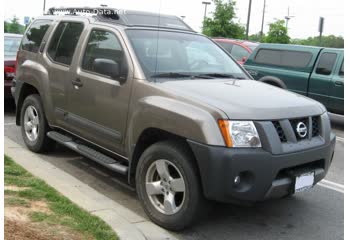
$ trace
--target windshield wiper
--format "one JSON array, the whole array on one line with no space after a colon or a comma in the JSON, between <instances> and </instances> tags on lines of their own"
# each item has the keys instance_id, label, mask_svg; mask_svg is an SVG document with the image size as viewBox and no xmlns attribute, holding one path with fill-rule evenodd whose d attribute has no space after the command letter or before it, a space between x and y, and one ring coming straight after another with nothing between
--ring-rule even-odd
<instances>
[{"instance_id":1,"label":"windshield wiper","mask_svg":"<svg viewBox=\"0 0 350 240\"><path fill-rule=\"evenodd\" d=\"M169 72L165 73L158 73L151 76L153 78L181 78L192 77L192 75L183 73Z\"/></svg>"},{"instance_id":2,"label":"windshield wiper","mask_svg":"<svg viewBox=\"0 0 350 240\"><path fill-rule=\"evenodd\" d=\"M232 74L218 73L207 73L205 74L200 74L196 76L200 77L204 77L204 76L216 78L226 78L241 79L247 79L245 78L240 76L236 76Z\"/></svg>"}]
</instances>

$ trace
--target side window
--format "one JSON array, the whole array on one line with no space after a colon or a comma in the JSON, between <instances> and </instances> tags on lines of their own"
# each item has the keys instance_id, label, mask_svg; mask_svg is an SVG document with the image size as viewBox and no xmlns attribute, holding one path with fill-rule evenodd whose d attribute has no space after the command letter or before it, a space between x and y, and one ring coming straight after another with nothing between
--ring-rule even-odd
<instances>
[{"instance_id":1,"label":"side window","mask_svg":"<svg viewBox=\"0 0 350 240\"><path fill-rule=\"evenodd\" d=\"M34 52L38 52L40 46L43 38L48 29L51 24L52 20L36 20L31 26L24 36L22 42L22 49L27 51Z\"/></svg>"},{"instance_id":2,"label":"side window","mask_svg":"<svg viewBox=\"0 0 350 240\"><path fill-rule=\"evenodd\" d=\"M334 66L337 56L337 54L335 53L322 53L317 66L316 71L317 74L326 75L330 75Z\"/></svg>"},{"instance_id":3,"label":"side window","mask_svg":"<svg viewBox=\"0 0 350 240\"><path fill-rule=\"evenodd\" d=\"M247 50L242 47L238 45L236 45L234 44L231 51L231 55L238 61L242 61L245 56L246 59L249 55L249 52Z\"/></svg>"},{"instance_id":4,"label":"side window","mask_svg":"<svg viewBox=\"0 0 350 240\"><path fill-rule=\"evenodd\" d=\"M113 78L119 78L123 76L125 77L127 72L126 67L126 59L121 45L116 35L110 32L103 30L92 30L89 37L87 45L85 51L82 63L82 69L92 72L94 72L105 75L112 76L113 74ZM113 65L109 65L112 67L115 64L117 64L119 68L119 73L114 73L105 68L101 73L101 69L95 69L97 68L101 68L100 66L96 65L95 60L98 59L98 61L102 61Z\"/></svg>"},{"instance_id":5,"label":"side window","mask_svg":"<svg viewBox=\"0 0 350 240\"><path fill-rule=\"evenodd\" d=\"M307 67L311 60L312 56L313 55L309 52L299 51L277 50L264 49L260 49L255 57L255 62L261 63L264 64L268 64L277 66L296 67L298 68Z\"/></svg>"},{"instance_id":6,"label":"side window","mask_svg":"<svg viewBox=\"0 0 350 240\"><path fill-rule=\"evenodd\" d=\"M339 72L339 76L344 76L344 59L343 61Z\"/></svg>"},{"instance_id":7,"label":"side window","mask_svg":"<svg viewBox=\"0 0 350 240\"><path fill-rule=\"evenodd\" d=\"M232 46L234 44L225 42L218 41L217 43L225 49L226 51L231 52Z\"/></svg>"},{"instance_id":8,"label":"side window","mask_svg":"<svg viewBox=\"0 0 350 240\"><path fill-rule=\"evenodd\" d=\"M66 65L70 65L80 36L82 32L84 27L83 23L71 22L61 22L57 27L55 31L51 41L47 52L51 59L55 61Z\"/></svg>"}]
</instances>

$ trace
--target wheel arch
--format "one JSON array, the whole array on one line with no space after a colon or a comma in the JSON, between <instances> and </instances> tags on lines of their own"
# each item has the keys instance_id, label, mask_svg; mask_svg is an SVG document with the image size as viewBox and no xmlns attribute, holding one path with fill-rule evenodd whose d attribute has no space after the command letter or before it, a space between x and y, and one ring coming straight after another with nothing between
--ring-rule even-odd
<instances>
[{"instance_id":1,"label":"wheel arch","mask_svg":"<svg viewBox=\"0 0 350 240\"><path fill-rule=\"evenodd\" d=\"M258 81L266 83L274 86L279 87L283 89L287 89L287 87L285 83L280 79L276 77L272 76L265 76L261 78Z\"/></svg>"}]
</instances>

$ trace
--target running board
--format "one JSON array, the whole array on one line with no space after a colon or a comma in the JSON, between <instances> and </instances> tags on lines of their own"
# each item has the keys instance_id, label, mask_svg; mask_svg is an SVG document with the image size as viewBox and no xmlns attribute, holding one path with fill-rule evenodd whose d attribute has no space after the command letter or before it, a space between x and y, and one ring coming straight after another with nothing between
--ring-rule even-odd
<instances>
[{"instance_id":1,"label":"running board","mask_svg":"<svg viewBox=\"0 0 350 240\"><path fill-rule=\"evenodd\" d=\"M85 145L74 142L74 141L71 137L67 136L55 131L51 131L47 133L48 137L61 144L82 155L108 168L113 171L126 175L128 171L128 167L123 165L119 162L112 158Z\"/></svg>"}]
</instances>

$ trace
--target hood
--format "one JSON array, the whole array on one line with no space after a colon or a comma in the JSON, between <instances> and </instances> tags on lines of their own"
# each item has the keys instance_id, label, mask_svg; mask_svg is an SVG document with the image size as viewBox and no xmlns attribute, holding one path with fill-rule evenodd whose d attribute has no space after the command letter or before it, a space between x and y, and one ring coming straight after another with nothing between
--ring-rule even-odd
<instances>
[{"instance_id":1,"label":"hood","mask_svg":"<svg viewBox=\"0 0 350 240\"><path fill-rule=\"evenodd\" d=\"M226 113L229 119L246 120L270 120L302 117L306 116L319 115L326 111L323 105L307 97L260 82L252 80L242 80L212 79L208 80L175 80L159 82L160 86L170 93L174 94L215 107Z\"/></svg>"}]
</instances>

